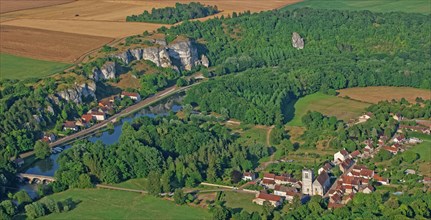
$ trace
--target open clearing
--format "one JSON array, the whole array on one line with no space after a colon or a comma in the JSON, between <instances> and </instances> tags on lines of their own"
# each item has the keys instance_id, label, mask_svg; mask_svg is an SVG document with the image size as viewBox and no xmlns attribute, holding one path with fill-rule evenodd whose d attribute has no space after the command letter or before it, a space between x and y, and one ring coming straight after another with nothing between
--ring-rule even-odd
<instances>
[{"instance_id":1,"label":"open clearing","mask_svg":"<svg viewBox=\"0 0 431 220\"><path fill-rule=\"evenodd\" d=\"M49 31L31 28L26 28L2 25L0 27L0 52L5 53L28 57L36 59L64 62L70 63L74 61L84 53L93 49L98 48L113 40L112 38L100 37L76 34L71 34L60 32Z\"/></svg>"},{"instance_id":2,"label":"open clearing","mask_svg":"<svg viewBox=\"0 0 431 220\"><path fill-rule=\"evenodd\" d=\"M186 205L178 206L173 202L162 199L131 192L117 191L98 189L71 189L64 192L58 193L48 197L58 200L62 200L70 198L75 201L81 201L74 209L65 213L53 214L40 218L43 219L211 219L208 210L201 208L194 208Z\"/></svg>"},{"instance_id":3,"label":"open clearing","mask_svg":"<svg viewBox=\"0 0 431 220\"><path fill-rule=\"evenodd\" d=\"M331 116L335 116L339 119L346 121L358 117L361 113L365 111L365 108L369 106L369 104L353 100L345 99L340 97L332 96L320 93L317 93L300 98L294 105L294 115L292 120L288 122L288 125L293 126L301 126L303 125L301 120L303 115L304 115L309 111L317 111L325 115Z\"/></svg>"},{"instance_id":4,"label":"open clearing","mask_svg":"<svg viewBox=\"0 0 431 220\"><path fill-rule=\"evenodd\" d=\"M245 193L230 191L226 191L225 193L224 191L224 196L223 200L227 202L224 204L228 207L238 211L239 212L243 209L250 213L253 212L262 212L263 209L262 206L255 204L251 201L255 198L254 194Z\"/></svg>"},{"instance_id":5,"label":"open clearing","mask_svg":"<svg viewBox=\"0 0 431 220\"><path fill-rule=\"evenodd\" d=\"M73 0L0 0L1 4L0 11L0 13L4 13L21 10L29 9L33 8L37 8L55 5L63 4L75 1Z\"/></svg>"},{"instance_id":6,"label":"open clearing","mask_svg":"<svg viewBox=\"0 0 431 220\"><path fill-rule=\"evenodd\" d=\"M417 97L421 97L424 99L431 99L431 90L420 89L407 87L393 87L379 86L377 87L362 87L343 89L338 91L341 97L347 96L355 100L372 103L378 103L379 101L397 99L395 100L400 100L401 98L405 98L410 102L414 102Z\"/></svg>"},{"instance_id":7,"label":"open clearing","mask_svg":"<svg viewBox=\"0 0 431 220\"><path fill-rule=\"evenodd\" d=\"M70 65L69 64L61 63L46 61L37 60L29 58L21 57L0 53L0 80L7 79L20 79L20 80L28 78L42 78L47 76L61 71Z\"/></svg>"},{"instance_id":8,"label":"open clearing","mask_svg":"<svg viewBox=\"0 0 431 220\"><path fill-rule=\"evenodd\" d=\"M427 14L431 14L431 5L429 0L305 0L299 3L287 6L286 8L290 9L295 8L308 7L322 9L354 10L368 10L376 12L389 12L393 11L412 12Z\"/></svg>"}]
</instances>

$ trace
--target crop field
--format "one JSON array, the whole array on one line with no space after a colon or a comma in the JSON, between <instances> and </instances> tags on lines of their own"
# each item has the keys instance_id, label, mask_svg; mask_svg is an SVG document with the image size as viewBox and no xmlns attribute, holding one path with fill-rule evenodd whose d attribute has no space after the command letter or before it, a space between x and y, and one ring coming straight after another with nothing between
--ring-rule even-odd
<instances>
[{"instance_id":1,"label":"crop field","mask_svg":"<svg viewBox=\"0 0 431 220\"><path fill-rule=\"evenodd\" d=\"M129 15L141 13L145 10L174 6L176 2L186 3L193 1L175 0L164 0L160 1L146 0L100 0L96 1L90 0L79 0L75 1L67 0L2 0L2 11L0 15L1 35L1 52L38 59L54 61L71 62L101 46L116 39L120 39L125 37L142 33L146 31L152 32L163 26L170 27L162 24L132 22L125 22L125 18ZM211 0L198 1L207 5L217 5L221 12L215 16L230 14L234 11L240 12L248 10L255 12L280 8L288 4L296 3L301 0L270 0L266 1L256 0L221 1ZM211 17L198 19L203 20Z\"/></svg>"},{"instance_id":2,"label":"crop field","mask_svg":"<svg viewBox=\"0 0 431 220\"><path fill-rule=\"evenodd\" d=\"M0 25L0 52L37 59L70 63L74 61L84 53L91 50L98 48L113 40L112 38L100 37L77 34L72 34L61 32L49 31L31 28L15 27L17 26Z\"/></svg>"},{"instance_id":3,"label":"crop field","mask_svg":"<svg viewBox=\"0 0 431 220\"><path fill-rule=\"evenodd\" d=\"M340 97L332 96L320 93L316 93L300 98L294 105L294 111L290 114L294 114L292 120L288 122L288 125L293 126L302 126L301 118L309 111L316 111L320 112L325 115L331 116L335 116L339 119L346 121L357 117L364 112L365 108L369 106L369 104L353 100L345 99Z\"/></svg>"},{"instance_id":4,"label":"crop field","mask_svg":"<svg viewBox=\"0 0 431 220\"><path fill-rule=\"evenodd\" d=\"M29 9L33 8L37 8L55 5L68 3L73 1L75 0L1 0L1 2L0 13L4 13L21 10Z\"/></svg>"},{"instance_id":5,"label":"crop field","mask_svg":"<svg viewBox=\"0 0 431 220\"><path fill-rule=\"evenodd\" d=\"M15 79L38 78L42 78L47 76L61 71L70 65L69 64L47 61L38 60L6 54L0 53L0 80L5 79Z\"/></svg>"},{"instance_id":6,"label":"crop field","mask_svg":"<svg viewBox=\"0 0 431 220\"><path fill-rule=\"evenodd\" d=\"M130 192L96 189L72 189L61 193L57 193L48 197L58 200L64 200L68 198L79 202L75 208L68 212L56 214L51 214L39 219L143 219L141 218L150 219L210 219L210 215L207 209L190 207L186 205L180 206L175 205L172 201L168 201L163 199Z\"/></svg>"},{"instance_id":7,"label":"crop field","mask_svg":"<svg viewBox=\"0 0 431 220\"><path fill-rule=\"evenodd\" d=\"M338 91L341 97L347 96L355 100L372 103L377 103L384 100L393 100L391 99L399 100L403 98L407 99L410 102L414 102L417 97L421 97L424 99L431 99L431 91L429 90L412 88L408 87L392 87L381 86L377 87L362 87L343 89Z\"/></svg>"},{"instance_id":8,"label":"crop field","mask_svg":"<svg viewBox=\"0 0 431 220\"><path fill-rule=\"evenodd\" d=\"M307 7L323 9L353 10L368 10L376 12L389 12L396 11L409 12L413 12L427 14L431 14L431 4L429 0L305 0L296 4L290 5L285 8L289 9Z\"/></svg>"}]
</instances>

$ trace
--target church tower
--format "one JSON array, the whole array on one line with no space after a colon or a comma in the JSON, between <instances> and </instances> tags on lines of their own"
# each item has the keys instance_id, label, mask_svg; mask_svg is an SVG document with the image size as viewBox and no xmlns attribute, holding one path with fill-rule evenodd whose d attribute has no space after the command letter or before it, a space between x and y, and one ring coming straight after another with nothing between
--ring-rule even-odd
<instances>
[{"instance_id":1,"label":"church tower","mask_svg":"<svg viewBox=\"0 0 431 220\"><path fill-rule=\"evenodd\" d=\"M305 194L309 195L313 195L313 188L312 186L314 177L313 175L313 171L309 169L306 169L302 170L302 193Z\"/></svg>"}]
</instances>

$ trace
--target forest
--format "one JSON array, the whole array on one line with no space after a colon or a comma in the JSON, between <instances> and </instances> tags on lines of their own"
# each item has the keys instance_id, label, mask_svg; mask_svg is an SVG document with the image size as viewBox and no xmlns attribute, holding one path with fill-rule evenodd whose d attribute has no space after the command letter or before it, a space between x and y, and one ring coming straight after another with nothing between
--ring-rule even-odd
<instances>
[{"instance_id":1,"label":"forest","mask_svg":"<svg viewBox=\"0 0 431 220\"><path fill-rule=\"evenodd\" d=\"M99 142L93 143L86 141L75 143L71 149L64 152L58 160L60 167L56 174L57 180L56 184L60 184L64 187L77 187L81 188L96 183L118 183L133 178L149 177L149 181L156 180L159 182L148 185L160 187L152 192L170 192L174 189L186 186L193 187L203 181L218 182L231 181L231 175L234 170L241 172L252 169L257 166L257 160L268 153L267 147L257 144L245 147L235 143L235 137L231 135L227 128L217 123L200 118L191 116L186 119L180 119L172 115L165 117L158 117L154 119L147 117L135 119L131 124L127 123L123 125L119 142L108 147Z\"/></svg>"},{"instance_id":2,"label":"forest","mask_svg":"<svg viewBox=\"0 0 431 220\"><path fill-rule=\"evenodd\" d=\"M188 4L175 3L175 7L158 8L160 9L153 8L150 12L146 10L141 14L135 15L127 16L126 21L129 22L148 22L155 23L174 24L178 22L187 20L192 19L206 17L215 14L219 12L217 6L205 6L200 3L196 2L192 2Z\"/></svg>"}]
</instances>

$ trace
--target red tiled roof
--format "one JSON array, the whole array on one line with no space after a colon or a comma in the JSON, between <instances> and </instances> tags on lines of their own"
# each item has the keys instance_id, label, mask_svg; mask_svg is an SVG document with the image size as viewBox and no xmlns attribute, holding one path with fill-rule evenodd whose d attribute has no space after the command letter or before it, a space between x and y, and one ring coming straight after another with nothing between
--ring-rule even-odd
<instances>
[{"instance_id":1,"label":"red tiled roof","mask_svg":"<svg viewBox=\"0 0 431 220\"><path fill-rule=\"evenodd\" d=\"M271 184L271 185L275 184L275 181L270 179L264 179L262 180L263 184Z\"/></svg>"},{"instance_id":2,"label":"red tiled roof","mask_svg":"<svg viewBox=\"0 0 431 220\"><path fill-rule=\"evenodd\" d=\"M273 179L283 181L287 181L287 177L283 176L275 176L275 178Z\"/></svg>"},{"instance_id":3,"label":"red tiled roof","mask_svg":"<svg viewBox=\"0 0 431 220\"><path fill-rule=\"evenodd\" d=\"M91 114L85 114L81 116L81 117L84 121L88 123L89 122L91 121L93 117L92 116Z\"/></svg>"},{"instance_id":4,"label":"red tiled roof","mask_svg":"<svg viewBox=\"0 0 431 220\"><path fill-rule=\"evenodd\" d=\"M373 175L374 171L367 169L363 169L360 171L360 175L363 176L370 177L370 179Z\"/></svg>"},{"instance_id":5,"label":"red tiled roof","mask_svg":"<svg viewBox=\"0 0 431 220\"><path fill-rule=\"evenodd\" d=\"M344 206L343 204L333 203L328 203L328 208L331 209L340 208Z\"/></svg>"},{"instance_id":6,"label":"red tiled roof","mask_svg":"<svg viewBox=\"0 0 431 220\"><path fill-rule=\"evenodd\" d=\"M398 148L395 147L385 146L384 145L383 149L393 153L397 153L398 152Z\"/></svg>"},{"instance_id":7,"label":"red tiled roof","mask_svg":"<svg viewBox=\"0 0 431 220\"><path fill-rule=\"evenodd\" d=\"M121 94L122 95L132 97L138 97L139 94L138 93L130 92L123 91Z\"/></svg>"},{"instance_id":8,"label":"red tiled roof","mask_svg":"<svg viewBox=\"0 0 431 220\"><path fill-rule=\"evenodd\" d=\"M344 156L347 156L349 153L344 149L339 152Z\"/></svg>"},{"instance_id":9,"label":"red tiled roof","mask_svg":"<svg viewBox=\"0 0 431 220\"><path fill-rule=\"evenodd\" d=\"M360 155L360 151L359 150L355 150L355 151L351 153L351 155L353 158L356 157Z\"/></svg>"},{"instance_id":10,"label":"red tiled roof","mask_svg":"<svg viewBox=\"0 0 431 220\"><path fill-rule=\"evenodd\" d=\"M242 175L246 176L251 177L255 174L254 173L248 172L244 172L245 173Z\"/></svg>"},{"instance_id":11,"label":"red tiled roof","mask_svg":"<svg viewBox=\"0 0 431 220\"><path fill-rule=\"evenodd\" d=\"M264 176L264 178L271 179L275 179L276 175L274 174L269 173L265 173Z\"/></svg>"},{"instance_id":12,"label":"red tiled roof","mask_svg":"<svg viewBox=\"0 0 431 220\"><path fill-rule=\"evenodd\" d=\"M329 175L325 172L327 171L322 171L316 179L319 183L323 186L325 182L329 179Z\"/></svg>"},{"instance_id":13,"label":"red tiled roof","mask_svg":"<svg viewBox=\"0 0 431 220\"><path fill-rule=\"evenodd\" d=\"M258 197L257 198L265 200L273 201L277 202L275 201L280 201L281 199L281 197L279 196L274 195L265 193L259 193Z\"/></svg>"},{"instance_id":14,"label":"red tiled roof","mask_svg":"<svg viewBox=\"0 0 431 220\"><path fill-rule=\"evenodd\" d=\"M64 127L69 128L75 128L76 126L75 122L73 121L67 121L64 123Z\"/></svg>"},{"instance_id":15,"label":"red tiled roof","mask_svg":"<svg viewBox=\"0 0 431 220\"><path fill-rule=\"evenodd\" d=\"M388 179L386 178L384 178L376 174L372 177L377 181L380 182L388 182Z\"/></svg>"}]
</instances>

